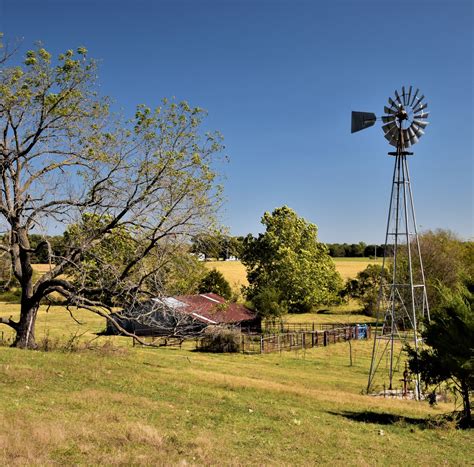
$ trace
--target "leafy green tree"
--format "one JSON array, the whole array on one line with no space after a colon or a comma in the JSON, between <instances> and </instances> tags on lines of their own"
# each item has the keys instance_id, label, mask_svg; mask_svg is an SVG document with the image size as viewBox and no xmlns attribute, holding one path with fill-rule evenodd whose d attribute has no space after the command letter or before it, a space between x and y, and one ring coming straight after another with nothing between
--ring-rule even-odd
<instances>
[{"instance_id":1,"label":"leafy green tree","mask_svg":"<svg viewBox=\"0 0 474 467\"><path fill-rule=\"evenodd\" d=\"M430 322L426 326L422 334L425 342L429 348L422 350L417 354L413 348L408 348L410 369L414 372L420 374L421 380L427 385L437 385L450 380L462 396L463 404L463 418L462 423L467 426L472 426L471 403L471 397L474 390L474 312L473 308L474 300L474 283L471 282L469 286L457 292L453 292L446 288L442 288L443 302L436 311L432 313Z\"/></svg>"},{"instance_id":2,"label":"leafy green tree","mask_svg":"<svg viewBox=\"0 0 474 467\"><path fill-rule=\"evenodd\" d=\"M383 270L381 265L371 264L357 274L356 278L348 281L343 292L343 296L348 296L357 300L363 305L363 309L366 314L370 316L375 316L377 311L377 303L381 284L381 280L387 281L390 280L390 274L386 267Z\"/></svg>"},{"instance_id":3,"label":"leafy green tree","mask_svg":"<svg viewBox=\"0 0 474 467\"><path fill-rule=\"evenodd\" d=\"M220 243L221 247L219 258L222 258L227 261L230 257L234 256L235 258L239 258L242 250L243 237L235 237L224 235L222 238Z\"/></svg>"},{"instance_id":4,"label":"leafy green tree","mask_svg":"<svg viewBox=\"0 0 474 467\"><path fill-rule=\"evenodd\" d=\"M250 235L245 238L241 261L246 266L249 285L246 289L247 298L251 301L265 289L275 289L280 295L280 302L285 304L290 312L308 311L313 307L320 304L326 304L336 299L337 294L342 285L342 281L338 273L325 245L317 241L317 227L300 217L291 209L285 206L275 209L272 213L266 212L261 220L266 229L265 233L261 234L256 238Z\"/></svg>"},{"instance_id":5,"label":"leafy green tree","mask_svg":"<svg viewBox=\"0 0 474 467\"><path fill-rule=\"evenodd\" d=\"M51 236L47 235L32 234L29 236L31 247L34 250L32 254L32 262L38 264L48 263L50 255L57 256L62 256L64 252L64 236L62 235Z\"/></svg>"},{"instance_id":6,"label":"leafy green tree","mask_svg":"<svg viewBox=\"0 0 474 467\"><path fill-rule=\"evenodd\" d=\"M333 243L335 244L327 244L327 246L329 250L329 255L332 257L344 257L346 254L345 248L343 244Z\"/></svg>"},{"instance_id":7,"label":"leafy green tree","mask_svg":"<svg viewBox=\"0 0 474 467\"><path fill-rule=\"evenodd\" d=\"M214 293L223 297L229 301L232 297L232 290L230 285L221 272L220 272L215 269L213 269L204 276L199 285L198 289L200 293Z\"/></svg>"},{"instance_id":8,"label":"leafy green tree","mask_svg":"<svg viewBox=\"0 0 474 467\"><path fill-rule=\"evenodd\" d=\"M146 263L149 263L148 269L157 271L149 277L148 286L151 293L155 296L160 295L164 295L168 296L194 294L198 292L200 283L207 271L203 263L194 256L190 254L189 249L184 245L168 245L166 250L159 249L147 259Z\"/></svg>"},{"instance_id":9,"label":"leafy green tree","mask_svg":"<svg viewBox=\"0 0 474 467\"><path fill-rule=\"evenodd\" d=\"M474 280L473 252L474 242L464 242L449 230L439 229L435 231L424 231L419 237L420 247L427 289L428 301L430 308L436 309L443 301L440 284L455 292L466 280L470 281ZM408 256L406 248L401 248L399 252L398 262L400 271L404 271L408 279ZM418 255L412 255L415 272L419 272ZM415 282L421 283L421 277L414 277ZM416 250L416 243L411 244L412 252Z\"/></svg>"},{"instance_id":10,"label":"leafy green tree","mask_svg":"<svg viewBox=\"0 0 474 467\"><path fill-rule=\"evenodd\" d=\"M102 302L110 306L120 306L123 296L123 286L120 282L120 278L122 267L133 259L137 243L129 227L122 225L112 229L101 241L96 243L93 247L85 249L74 267L68 269L70 280L76 290L90 300ZM68 227L64 236L67 253L75 248L80 248L84 238L88 238L92 232L98 232L112 221L112 215L100 216L96 214L84 213L81 222Z\"/></svg>"},{"instance_id":11,"label":"leafy green tree","mask_svg":"<svg viewBox=\"0 0 474 467\"><path fill-rule=\"evenodd\" d=\"M192 241L191 250L194 254L203 255L205 260L212 259L210 258L218 259L221 257L222 249L222 235L215 233L201 233L193 237Z\"/></svg>"},{"instance_id":12,"label":"leafy green tree","mask_svg":"<svg viewBox=\"0 0 474 467\"><path fill-rule=\"evenodd\" d=\"M124 307L150 294L150 282L160 277L159 267L167 261L160 256L174 250L169 245L180 245L200 232L209 230L221 201L221 190L212 167L222 147L220 134L201 131L205 111L186 102L164 101L156 110L140 104L132 121L124 121L108 112L108 100L99 97L95 86L96 66L83 47L66 51L55 59L45 48L40 46L27 52L22 65L8 66L10 57L6 54L0 62L0 156L2 171L0 182L0 216L7 229L6 241L0 244L0 249L10 256L12 271L21 288L20 320L1 318L0 322L9 326L16 332L15 347L35 348L35 325L40 303L53 292L61 295L67 305L85 308L110 320L112 309L96 287L111 282L107 280L95 284L87 277L90 254L102 243L101 255L112 249L108 239L115 232L131 232L135 248L114 273L117 279L112 292ZM84 213L97 215L101 222L94 229L79 229L73 243L61 256L54 255L49 247L48 262L53 268L38 279L33 276L32 262L34 251L30 239L33 229L47 230L51 220L67 225L80 223ZM104 278L110 270L105 260L93 264L93 269L104 266ZM147 261L151 254L161 259L158 263Z\"/></svg>"},{"instance_id":13,"label":"leafy green tree","mask_svg":"<svg viewBox=\"0 0 474 467\"><path fill-rule=\"evenodd\" d=\"M257 294L252 297L252 304L254 309L260 318L274 320L281 317L288 312L288 309L286 303L282 298L280 292L271 286L267 286L260 289Z\"/></svg>"}]
</instances>

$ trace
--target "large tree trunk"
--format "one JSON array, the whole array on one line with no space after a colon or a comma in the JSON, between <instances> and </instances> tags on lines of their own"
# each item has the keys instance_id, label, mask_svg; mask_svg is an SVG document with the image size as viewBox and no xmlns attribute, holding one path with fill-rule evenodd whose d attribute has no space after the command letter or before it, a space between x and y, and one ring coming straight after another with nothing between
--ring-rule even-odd
<instances>
[{"instance_id":1,"label":"large tree trunk","mask_svg":"<svg viewBox=\"0 0 474 467\"><path fill-rule=\"evenodd\" d=\"M20 320L16 329L16 337L12 345L12 347L35 349L37 348L35 337L35 327L38 309L38 304L34 304L27 300L26 303L22 303Z\"/></svg>"},{"instance_id":2,"label":"large tree trunk","mask_svg":"<svg viewBox=\"0 0 474 467\"><path fill-rule=\"evenodd\" d=\"M16 337L12 345L14 347L35 349L37 346L35 339L35 326L39 303L37 299L32 300L33 294L33 271L31 263L31 255L30 244L26 228L20 225L17 219L13 225L11 238L14 246L11 253L12 257L12 266L15 276L19 280L21 287L21 304L20 321L15 325Z\"/></svg>"},{"instance_id":3,"label":"large tree trunk","mask_svg":"<svg viewBox=\"0 0 474 467\"><path fill-rule=\"evenodd\" d=\"M465 380L462 380L461 383L463 403L463 424L467 427L472 427L472 420L470 400L469 386Z\"/></svg>"}]
</instances>

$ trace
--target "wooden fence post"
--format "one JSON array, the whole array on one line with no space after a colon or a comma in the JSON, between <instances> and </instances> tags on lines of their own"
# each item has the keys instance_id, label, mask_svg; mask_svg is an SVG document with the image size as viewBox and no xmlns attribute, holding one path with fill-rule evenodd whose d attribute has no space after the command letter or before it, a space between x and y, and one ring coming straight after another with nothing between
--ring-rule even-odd
<instances>
[{"instance_id":1,"label":"wooden fence post","mask_svg":"<svg viewBox=\"0 0 474 467\"><path fill-rule=\"evenodd\" d=\"M327 336L328 331L324 331L323 336L323 345L326 346L328 345L328 334Z\"/></svg>"},{"instance_id":2,"label":"wooden fence post","mask_svg":"<svg viewBox=\"0 0 474 467\"><path fill-rule=\"evenodd\" d=\"M264 350L264 346L263 335L261 335L260 338L260 353L262 354Z\"/></svg>"}]
</instances>

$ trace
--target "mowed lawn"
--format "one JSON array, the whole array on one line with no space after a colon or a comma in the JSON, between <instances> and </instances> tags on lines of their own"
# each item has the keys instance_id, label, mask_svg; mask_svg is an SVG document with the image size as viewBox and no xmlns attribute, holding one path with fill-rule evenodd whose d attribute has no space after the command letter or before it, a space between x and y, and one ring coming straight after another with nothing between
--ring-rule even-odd
<instances>
[{"instance_id":1,"label":"mowed lawn","mask_svg":"<svg viewBox=\"0 0 474 467\"><path fill-rule=\"evenodd\" d=\"M435 419L452 408L452 404L441 404L433 409L423 402L384 399L360 394L365 387L371 347L370 342L352 342L354 366L349 366L349 346L343 343L312 350L269 355L207 354L168 348L155 349L131 347L122 339L99 337L96 350L37 352L0 347L0 464L5 465L45 464L132 465L306 465L323 464L346 465L471 465L474 454L474 432L456 430L449 423L438 428Z\"/></svg>"},{"instance_id":2,"label":"mowed lawn","mask_svg":"<svg viewBox=\"0 0 474 467\"><path fill-rule=\"evenodd\" d=\"M209 269L216 269L221 272L233 288L237 290L243 285L248 285L245 268L240 261L207 261L203 264ZM333 258L337 270L343 279L345 280L356 277L357 273L363 270L370 264L382 264L382 259L356 258Z\"/></svg>"}]
</instances>

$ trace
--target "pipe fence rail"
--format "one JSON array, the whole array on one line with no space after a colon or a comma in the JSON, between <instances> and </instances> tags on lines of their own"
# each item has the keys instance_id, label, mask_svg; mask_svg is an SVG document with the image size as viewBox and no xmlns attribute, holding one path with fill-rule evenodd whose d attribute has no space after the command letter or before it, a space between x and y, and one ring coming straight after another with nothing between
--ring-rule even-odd
<instances>
[{"instance_id":1,"label":"pipe fence rail","mask_svg":"<svg viewBox=\"0 0 474 467\"><path fill-rule=\"evenodd\" d=\"M264 334L273 334L293 332L312 331L319 331L332 330L347 327L352 327L362 324L357 322L347 323L329 323L305 322L293 322L289 323L285 322L267 322L262 325L262 330ZM369 326L375 327L376 323L363 323Z\"/></svg>"},{"instance_id":2,"label":"pipe fence rail","mask_svg":"<svg viewBox=\"0 0 474 467\"><path fill-rule=\"evenodd\" d=\"M323 329L317 330L313 330L314 323L309 323L311 330L303 330L289 331L270 333L267 331L263 333L249 333L239 332L238 337L240 340L240 352L248 354L260 354L313 348L326 346L337 343L360 339L370 339L372 330L371 326L367 325L349 325L337 327L329 327L324 329L327 325L319 325ZM183 344L191 347L197 350L202 350L204 337L176 338L168 338L160 337L144 336L140 338L142 341L155 346L176 346L181 348ZM140 345L138 341L134 338L133 345Z\"/></svg>"},{"instance_id":3,"label":"pipe fence rail","mask_svg":"<svg viewBox=\"0 0 474 467\"><path fill-rule=\"evenodd\" d=\"M307 349L315 347L326 346L336 343L356 339L370 339L371 331L370 326L359 326L355 325L329 329L323 331L314 330L278 333L269 335L265 334L256 335L254 334L241 334L241 351L244 353L267 353L303 349Z\"/></svg>"}]
</instances>

